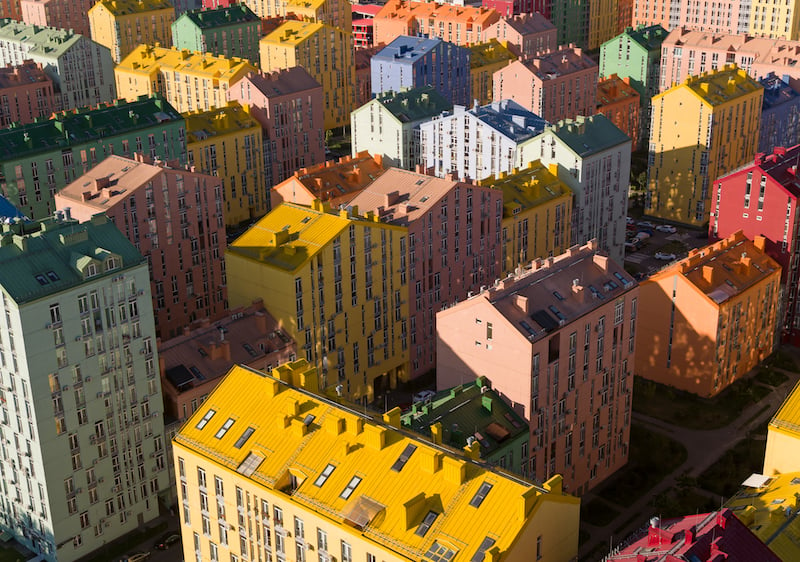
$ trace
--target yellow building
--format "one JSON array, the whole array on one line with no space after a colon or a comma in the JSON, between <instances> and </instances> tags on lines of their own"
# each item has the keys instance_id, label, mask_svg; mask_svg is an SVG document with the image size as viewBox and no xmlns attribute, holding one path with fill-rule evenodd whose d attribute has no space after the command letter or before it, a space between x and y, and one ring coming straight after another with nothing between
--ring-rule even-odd
<instances>
[{"instance_id":1,"label":"yellow building","mask_svg":"<svg viewBox=\"0 0 800 562\"><path fill-rule=\"evenodd\" d=\"M301 65L322 85L324 93L324 126L325 130L350 125L350 114L354 107L355 68L353 62L353 43L351 31L332 27L322 23L299 21L287 21L260 40L260 63L262 71L270 72Z\"/></svg>"},{"instance_id":2,"label":"yellow building","mask_svg":"<svg viewBox=\"0 0 800 562\"><path fill-rule=\"evenodd\" d=\"M286 13L292 13L306 21L321 23L344 30L350 30L352 27L352 11L350 2L346 0L286 0L285 5L285 9Z\"/></svg>"},{"instance_id":3,"label":"yellow building","mask_svg":"<svg viewBox=\"0 0 800 562\"><path fill-rule=\"evenodd\" d=\"M795 40L800 39L800 6L797 0L752 0L752 4L749 10L750 16L748 31L748 35Z\"/></svg>"},{"instance_id":4,"label":"yellow building","mask_svg":"<svg viewBox=\"0 0 800 562\"><path fill-rule=\"evenodd\" d=\"M485 105L493 101L493 84L492 77L494 72L506 66L517 58L513 53L496 39L492 38L487 42L473 44L467 47L471 51L470 66L471 86L472 98L479 100L479 105Z\"/></svg>"},{"instance_id":5,"label":"yellow building","mask_svg":"<svg viewBox=\"0 0 800 562\"><path fill-rule=\"evenodd\" d=\"M306 359L325 373L324 387L329 389L341 384L342 395L348 398L373 400L375 394L395 387L398 380L406 381L408 357L407 342L408 324L407 283L404 272L399 271L400 256L406 253L407 229L381 222L376 214L357 215L357 209L331 210L328 204L315 201L311 208L291 203L284 203L275 208L227 248L226 259L229 302L233 307L251 303L255 299L263 299L268 310L304 351Z\"/></svg>"},{"instance_id":6,"label":"yellow building","mask_svg":"<svg viewBox=\"0 0 800 562\"><path fill-rule=\"evenodd\" d=\"M592 50L600 48L602 44L618 35L620 31L618 28L618 20L621 16L620 12L625 4L630 5L629 2L617 0L589 0L588 13L589 20L588 25L588 49ZM630 20L628 20L623 27L630 25ZM630 18L630 8L628 8L628 15Z\"/></svg>"},{"instance_id":7,"label":"yellow building","mask_svg":"<svg viewBox=\"0 0 800 562\"><path fill-rule=\"evenodd\" d=\"M495 562L565 561L577 558L579 499L563 493L559 475L538 486L475 460L478 442L460 452L400 431L400 408L374 419L315 394L317 373L302 360L276 368L270 375L236 365L173 439L176 478L179 483L184 560L251 560L417 562L482 560Z\"/></svg>"},{"instance_id":8,"label":"yellow building","mask_svg":"<svg viewBox=\"0 0 800 562\"><path fill-rule=\"evenodd\" d=\"M148 45L139 45L120 63L114 69L118 96L130 100L135 100L141 95L161 94L181 113L227 106L227 91L231 85L256 69L247 60L239 58L227 58L172 48L153 47Z\"/></svg>"},{"instance_id":9,"label":"yellow building","mask_svg":"<svg viewBox=\"0 0 800 562\"><path fill-rule=\"evenodd\" d=\"M560 255L570 246L572 203L572 191L555 174L556 170L549 169L536 159L526 169L516 170L510 174L503 174L498 178L488 177L477 184L502 190L504 207L502 223L502 235L503 245L502 266L504 275L514 272L517 266L526 264L534 259Z\"/></svg>"},{"instance_id":10,"label":"yellow building","mask_svg":"<svg viewBox=\"0 0 800 562\"><path fill-rule=\"evenodd\" d=\"M683 83L653 97L649 151L648 188L645 205L646 214L679 223L696 226L701 226L708 221L711 207L710 196L710 185L712 181L753 160L758 142L763 92L762 86L733 64L720 70L689 78Z\"/></svg>"},{"instance_id":11,"label":"yellow building","mask_svg":"<svg viewBox=\"0 0 800 562\"><path fill-rule=\"evenodd\" d=\"M91 39L96 42L110 49L114 62L118 64L140 44L172 46L172 35L171 26L175 19L175 11L173 5L166 0L100 0L88 11Z\"/></svg>"},{"instance_id":12,"label":"yellow building","mask_svg":"<svg viewBox=\"0 0 800 562\"><path fill-rule=\"evenodd\" d=\"M779 473L786 473L800 470L800 384L798 384L769 423L763 473L769 476Z\"/></svg>"},{"instance_id":13,"label":"yellow building","mask_svg":"<svg viewBox=\"0 0 800 562\"><path fill-rule=\"evenodd\" d=\"M235 226L244 221L263 216L268 211L269 189L265 184L262 132L258 122L237 101L232 101L219 108L204 112L200 111L185 113L188 163L199 171L223 178L224 220L226 226Z\"/></svg>"}]
</instances>

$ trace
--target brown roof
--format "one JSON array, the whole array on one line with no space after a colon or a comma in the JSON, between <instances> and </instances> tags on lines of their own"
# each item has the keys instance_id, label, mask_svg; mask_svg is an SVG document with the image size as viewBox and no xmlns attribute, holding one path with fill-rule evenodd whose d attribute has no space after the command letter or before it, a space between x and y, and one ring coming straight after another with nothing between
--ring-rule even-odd
<instances>
[{"instance_id":1,"label":"brown roof","mask_svg":"<svg viewBox=\"0 0 800 562\"><path fill-rule=\"evenodd\" d=\"M30 60L26 60L20 65L14 65L10 64L5 67L0 67L0 89L18 86L25 84L44 82L50 82L50 79L44 71L41 64Z\"/></svg>"},{"instance_id":2,"label":"brown roof","mask_svg":"<svg viewBox=\"0 0 800 562\"><path fill-rule=\"evenodd\" d=\"M280 96L292 93L304 91L322 87L318 81L312 76L302 67L297 66L287 69L283 69L268 73L260 72L251 72L241 80L248 81L257 89L268 98Z\"/></svg>"}]
</instances>

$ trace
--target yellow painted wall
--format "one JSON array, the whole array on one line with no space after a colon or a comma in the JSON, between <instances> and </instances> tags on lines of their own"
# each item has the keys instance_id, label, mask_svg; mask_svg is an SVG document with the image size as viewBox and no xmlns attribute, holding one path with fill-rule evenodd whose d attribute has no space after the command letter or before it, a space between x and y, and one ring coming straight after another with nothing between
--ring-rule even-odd
<instances>
[{"instance_id":1,"label":"yellow painted wall","mask_svg":"<svg viewBox=\"0 0 800 562\"><path fill-rule=\"evenodd\" d=\"M797 0L753 0L750 10L750 18L748 30L748 34L756 36L764 36L792 40L800 40L800 12Z\"/></svg>"},{"instance_id":2,"label":"yellow painted wall","mask_svg":"<svg viewBox=\"0 0 800 562\"><path fill-rule=\"evenodd\" d=\"M547 201L535 207L523 210L516 215L508 216L504 215L502 222L503 238L503 262L504 274L512 273L518 265L525 265L534 259L560 255L570 246L570 239L572 204L572 193L568 192L558 197ZM527 250L523 246L520 235L524 236L524 220L527 220ZM560 226L556 227L556 213L560 214ZM555 236L557 230L561 235Z\"/></svg>"},{"instance_id":3,"label":"yellow painted wall","mask_svg":"<svg viewBox=\"0 0 800 562\"><path fill-rule=\"evenodd\" d=\"M796 471L800 464L800 435L796 434L769 425L768 430L766 448L764 462L763 474L771 476L777 473L786 473Z\"/></svg>"},{"instance_id":4,"label":"yellow painted wall","mask_svg":"<svg viewBox=\"0 0 800 562\"><path fill-rule=\"evenodd\" d=\"M590 0L589 5L589 29L588 46L589 50L598 48L605 42L613 38L617 35L618 0Z\"/></svg>"},{"instance_id":5,"label":"yellow painted wall","mask_svg":"<svg viewBox=\"0 0 800 562\"><path fill-rule=\"evenodd\" d=\"M169 48L172 44L172 35L171 26L175 18L175 11L173 7L121 14L112 13L105 4L99 2L88 11L91 36L92 40L109 48L114 62L118 63L140 44L158 45Z\"/></svg>"}]
</instances>

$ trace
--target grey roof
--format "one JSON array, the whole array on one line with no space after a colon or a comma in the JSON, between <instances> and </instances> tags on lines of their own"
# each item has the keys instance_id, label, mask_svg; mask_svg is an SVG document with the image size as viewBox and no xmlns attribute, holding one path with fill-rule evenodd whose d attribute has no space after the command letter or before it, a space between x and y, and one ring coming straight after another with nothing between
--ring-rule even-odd
<instances>
[{"instance_id":1,"label":"grey roof","mask_svg":"<svg viewBox=\"0 0 800 562\"><path fill-rule=\"evenodd\" d=\"M623 143L629 142L632 140L602 113L587 117L579 116L572 120L563 120L549 126L548 130L552 132L579 156L586 157Z\"/></svg>"},{"instance_id":2,"label":"grey roof","mask_svg":"<svg viewBox=\"0 0 800 562\"><path fill-rule=\"evenodd\" d=\"M425 120L439 115L444 111L452 110L452 104L445 98L431 85L427 85L417 88L409 89L398 92L390 92L379 95L377 99L390 113L403 123Z\"/></svg>"},{"instance_id":3,"label":"grey roof","mask_svg":"<svg viewBox=\"0 0 800 562\"><path fill-rule=\"evenodd\" d=\"M764 93L762 107L762 112L772 108L797 99L800 94L789 85L789 76L779 77L772 72L758 81L764 87Z\"/></svg>"},{"instance_id":4,"label":"grey roof","mask_svg":"<svg viewBox=\"0 0 800 562\"><path fill-rule=\"evenodd\" d=\"M389 60L402 61L411 63L429 52L443 41L437 38L416 37L406 36L399 36L390 43L383 49L373 56L373 60Z\"/></svg>"},{"instance_id":5,"label":"grey roof","mask_svg":"<svg viewBox=\"0 0 800 562\"><path fill-rule=\"evenodd\" d=\"M470 112L480 120L514 141L518 143L533 137L543 132L547 124L545 120L511 100L499 100L483 106L473 108Z\"/></svg>"}]
</instances>

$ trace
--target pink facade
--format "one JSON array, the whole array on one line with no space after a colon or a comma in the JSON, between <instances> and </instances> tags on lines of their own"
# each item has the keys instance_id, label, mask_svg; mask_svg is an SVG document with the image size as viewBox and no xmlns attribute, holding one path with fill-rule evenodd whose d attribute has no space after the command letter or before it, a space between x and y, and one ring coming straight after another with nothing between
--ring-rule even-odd
<instances>
[{"instance_id":1,"label":"pink facade","mask_svg":"<svg viewBox=\"0 0 800 562\"><path fill-rule=\"evenodd\" d=\"M797 177L797 163L800 156L800 145L789 149L778 147L769 155L758 154L753 163L715 181L713 185L712 203L714 207L710 215L709 234L711 240L723 239L740 230L751 240L760 235L766 238L765 252L782 267L782 282L783 288L781 310L783 316L781 335L782 341L800 346L800 311L797 306L800 295L800 233L798 229L798 201L800 194Z\"/></svg>"},{"instance_id":2,"label":"pink facade","mask_svg":"<svg viewBox=\"0 0 800 562\"><path fill-rule=\"evenodd\" d=\"M46 26L65 29L71 29L75 33L90 37L90 31L88 15L88 10L96 3L92 0L20 0L20 6L22 19L26 24Z\"/></svg>"},{"instance_id":3,"label":"pink facade","mask_svg":"<svg viewBox=\"0 0 800 562\"><path fill-rule=\"evenodd\" d=\"M466 298L468 294L492 283L501 272L499 249L503 206L502 191L447 179L437 178L391 167L350 202L360 213L375 212L386 222L408 228L408 245L405 255L401 255L400 270L404 269L403 261L408 260L409 338L410 376L415 379L436 367L436 311Z\"/></svg>"},{"instance_id":4,"label":"pink facade","mask_svg":"<svg viewBox=\"0 0 800 562\"><path fill-rule=\"evenodd\" d=\"M535 4L534 0L482 0L482 7L495 10L502 15L500 16L510 17L519 14L528 14L535 13Z\"/></svg>"},{"instance_id":5,"label":"pink facade","mask_svg":"<svg viewBox=\"0 0 800 562\"><path fill-rule=\"evenodd\" d=\"M552 51L558 48L556 27L540 13L535 13L502 18L484 30L482 41L486 42L493 38L497 40L518 56L523 57L533 56Z\"/></svg>"},{"instance_id":6,"label":"pink facade","mask_svg":"<svg viewBox=\"0 0 800 562\"><path fill-rule=\"evenodd\" d=\"M238 0L202 0L201 5L204 10L210 9L223 8L229 7L231 5L239 3Z\"/></svg>"},{"instance_id":7,"label":"pink facade","mask_svg":"<svg viewBox=\"0 0 800 562\"><path fill-rule=\"evenodd\" d=\"M321 85L302 67L294 67L270 73L251 73L228 89L228 98L250 107L250 115L259 122L263 130L266 180L268 188L291 176L297 169L325 161L324 137L323 94Z\"/></svg>"},{"instance_id":8,"label":"pink facade","mask_svg":"<svg viewBox=\"0 0 800 562\"><path fill-rule=\"evenodd\" d=\"M633 361L638 287L622 267L597 251L594 240L583 247L574 246L558 257L535 261L516 276L511 275L475 296L437 313L437 389L444 389L484 376L491 380L493 389L530 423L527 477L542 481L562 473L566 491L580 495L593 488L628 462Z\"/></svg>"},{"instance_id":9,"label":"pink facade","mask_svg":"<svg viewBox=\"0 0 800 562\"><path fill-rule=\"evenodd\" d=\"M674 0L633 0L632 17L630 24L634 29L640 25L646 27L654 25L659 25L668 30L674 27L671 23L671 8ZM672 20L676 19L673 16Z\"/></svg>"},{"instance_id":10,"label":"pink facade","mask_svg":"<svg viewBox=\"0 0 800 562\"><path fill-rule=\"evenodd\" d=\"M4 68L0 68L0 127L5 127L15 122L25 124L32 123L36 117L49 117L56 109L57 101L53 89L53 82L44 71L41 65L29 60L17 66L10 65Z\"/></svg>"},{"instance_id":11,"label":"pink facade","mask_svg":"<svg viewBox=\"0 0 800 562\"><path fill-rule=\"evenodd\" d=\"M523 61L516 61L494 73L493 78L494 100L512 99L530 111L550 122L555 122L565 119L573 119L579 115L590 116L595 113L597 91L598 65L578 47L570 46Z\"/></svg>"},{"instance_id":12,"label":"pink facade","mask_svg":"<svg viewBox=\"0 0 800 562\"><path fill-rule=\"evenodd\" d=\"M81 221L88 220L95 214L104 212L149 261L157 334L164 340L184 332L184 327L204 318L216 319L225 314L227 307L227 293L223 259L226 242L222 210L222 181L216 177L178 168L172 168L136 154L134 159L110 156L56 194L57 209L71 209L72 216Z\"/></svg>"}]
</instances>

